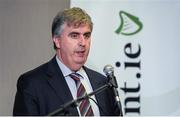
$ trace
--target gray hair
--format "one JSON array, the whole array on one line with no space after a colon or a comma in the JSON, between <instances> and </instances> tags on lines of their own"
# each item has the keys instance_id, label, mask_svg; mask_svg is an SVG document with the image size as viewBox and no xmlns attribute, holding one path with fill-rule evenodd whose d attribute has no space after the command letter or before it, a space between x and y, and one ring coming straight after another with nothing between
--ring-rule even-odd
<instances>
[{"instance_id":1,"label":"gray hair","mask_svg":"<svg viewBox=\"0 0 180 117\"><path fill-rule=\"evenodd\" d=\"M52 24L52 34L53 38L55 36L60 36L63 29L64 24L67 23L68 26L78 27L85 24L88 24L92 32L93 26L93 22L92 24L91 18L85 11L80 8L76 7L74 7L72 8L66 9L63 11L58 12L58 13L55 17Z\"/></svg>"}]
</instances>

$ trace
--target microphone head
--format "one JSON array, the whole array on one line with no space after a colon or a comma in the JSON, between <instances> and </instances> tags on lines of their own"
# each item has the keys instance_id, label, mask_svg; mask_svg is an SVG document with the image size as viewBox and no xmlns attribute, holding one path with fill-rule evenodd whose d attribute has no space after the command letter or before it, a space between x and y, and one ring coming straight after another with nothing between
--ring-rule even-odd
<instances>
[{"instance_id":1,"label":"microphone head","mask_svg":"<svg viewBox=\"0 0 180 117\"><path fill-rule=\"evenodd\" d=\"M109 76L113 75L114 71L114 69L112 65L106 65L103 70L104 73L108 76Z\"/></svg>"}]
</instances>

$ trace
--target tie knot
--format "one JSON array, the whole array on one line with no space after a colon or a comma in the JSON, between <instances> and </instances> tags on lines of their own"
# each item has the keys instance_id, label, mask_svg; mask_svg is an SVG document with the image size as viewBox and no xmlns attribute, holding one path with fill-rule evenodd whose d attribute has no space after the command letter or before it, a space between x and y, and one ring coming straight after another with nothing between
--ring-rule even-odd
<instances>
[{"instance_id":1,"label":"tie knot","mask_svg":"<svg viewBox=\"0 0 180 117\"><path fill-rule=\"evenodd\" d=\"M73 73L69 75L74 81L75 79L75 83L76 82L80 81L80 77L79 79L80 75L77 73Z\"/></svg>"}]
</instances>

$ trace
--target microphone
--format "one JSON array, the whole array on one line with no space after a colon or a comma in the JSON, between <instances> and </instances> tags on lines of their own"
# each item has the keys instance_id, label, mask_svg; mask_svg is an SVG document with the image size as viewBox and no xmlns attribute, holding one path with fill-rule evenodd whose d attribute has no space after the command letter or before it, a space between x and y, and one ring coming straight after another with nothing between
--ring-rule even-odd
<instances>
[{"instance_id":1,"label":"microphone","mask_svg":"<svg viewBox=\"0 0 180 117\"><path fill-rule=\"evenodd\" d=\"M118 86L116 78L114 75L114 68L110 65L106 65L103 70L103 71L106 75L109 81L109 83L110 83L114 93L115 99L117 106L117 107L120 112L121 108L121 105L119 96L118 89L117 91ZM122 117L122 110L120 114Z\"/></svg>"},{"instance_id":2,"label":"microphone","mask_svg":"<svg viewBox=\"0 0 180 117\"><path fill-rule=\"evenodd\" d=\"M118 85L116 79L114 75L114 68L110 65L106 65L103 70L103 71L106 75L109 81L111 81L113 87L118 88Z\"/></svg>"}]
</instances>

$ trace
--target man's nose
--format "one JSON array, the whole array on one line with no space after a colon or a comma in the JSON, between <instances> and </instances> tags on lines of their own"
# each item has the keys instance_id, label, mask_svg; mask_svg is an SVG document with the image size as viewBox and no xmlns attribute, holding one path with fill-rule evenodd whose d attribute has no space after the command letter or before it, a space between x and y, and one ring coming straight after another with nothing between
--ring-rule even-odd
<instances>
[{"instance_id":1,"label":"man's nose","mask_svg":"<svg viewBox=\"0 0 180 117\"><path fill-rule=\"evenodd\" d=\"M86 45L85 44L85 40L86 42L84 35L82 35L81 37L80 35L79 44L82 46Z\"/></svg>"}]
</instances>

